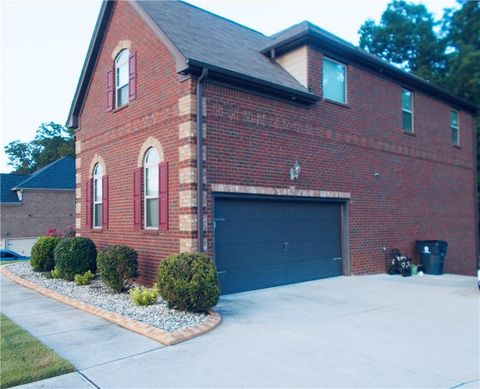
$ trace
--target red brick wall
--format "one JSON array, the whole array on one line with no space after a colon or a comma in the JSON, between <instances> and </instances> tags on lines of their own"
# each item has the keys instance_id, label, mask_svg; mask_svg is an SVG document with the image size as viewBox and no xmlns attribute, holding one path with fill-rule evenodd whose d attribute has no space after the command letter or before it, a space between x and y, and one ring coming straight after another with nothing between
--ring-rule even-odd
<instances>
[{"instance_id":1,"label":"red brick wall","mask_svg":"<svg viewBox=\"0 0 480 389\"><path fill-rule=\"evenodd\" d=\"M305 189L350 192L350 247L351 273L356 274L385 271L385 258L381 247L396 247L408 255L414 255L414 241L418 239L443 239L449 242L449 251L446 260L446 272L474 275L476 265L475 240L474 174L473 150L474 138L472 116L463 110L460 114L461 149L451 145L450 106L418 92L414 95L415 135L403 134L401 119L401 86L350 64L348 68L348 106L322 101L308 108L285 103L219 86L209 85L206 91L207 101L207 179L209 184L217 183L288 188L292 183L289 178L289 167L298 159L302 166L300 178L295 184L297 189ZM321 94L321 52L309 49L310 83L316 93ZM208 235L211 250L212 236L210 228Z\"/></svg>"},{"instance_id":2,"label":"red brick wall","mask_svg":"<svg viewBox=\"0 0 480 389\"><path fill-rule=\"evenodd\" d=\"M188 94L191 87L190 81L181 82L175 70L175 63L172 55L130 5L126 2L117 2L80 117L79 129L76 134L77 140L81 142L81 150L76 157L81 159L81 167L76 170L82 175L76 187L81 189L80 202L81 235L92 238L99 247L114 244L126 244L136 249L139 255L140 271L143 280L153 281L159 261L167 255L179 251L178 238L188 234L178 232L178 169L183 166L178 161L178 116L177 107L179 97ZM134 231L133 216L133 174L142 145L150 135L161 142L165 158L169 163L170 214L168 231ZM113 66L112 53L121 40L131 40L131 51L137 52L137 97L126 107L113 112L106 112L106 71ZM86 181L90 175L91 162L96 154L103 158L109 179L109 205L110 217L108 230L99 232L85 228L86 224Z\"/></svg>"}]
</instances>

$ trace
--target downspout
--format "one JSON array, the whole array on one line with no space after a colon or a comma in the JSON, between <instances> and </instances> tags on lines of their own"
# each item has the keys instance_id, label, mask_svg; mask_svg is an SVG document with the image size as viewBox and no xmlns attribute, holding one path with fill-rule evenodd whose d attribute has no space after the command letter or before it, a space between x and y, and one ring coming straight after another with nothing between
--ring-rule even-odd
<instances>
[{"instance_id":1,"label":"downspout","mask_svg":"<svg viewBox=\"0 0 480 389\"><path fill-rule=\"evenodd\" d=\"M474 192L475 214L475 242L476 260L476 264L475 275L479 269L480 261L480 255L479 250L480 250L479 216L478 190L478 176L477 155L478 151L477 150L477 130L476 122L479 118L478 114L473 117L473 147L474 169Z\"/></svg>"},{"instance_id":2,"label":"downspout","mask_svg":"<svg viewBox=\"0 0 480 389\"><path fill-rule=\"evenodd\" d=\"M197 246L198 252L204 252L204 247L203 242L204 238L203 223L203 183L204 179L203 170L203 93L204 81L208 76L208 69L204 67L201 74L197 81L197 86L196 90L197 94L197 164Z\"/></svg>"}]
</instances>

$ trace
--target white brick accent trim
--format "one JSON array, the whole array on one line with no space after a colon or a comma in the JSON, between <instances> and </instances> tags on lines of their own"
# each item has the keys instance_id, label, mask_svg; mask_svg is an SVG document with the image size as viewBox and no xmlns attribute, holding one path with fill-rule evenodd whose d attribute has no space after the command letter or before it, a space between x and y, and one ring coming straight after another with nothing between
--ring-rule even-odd
<instances>
[{"instance_id":1,"label":"white brick accent trim","mask_svg":"<svg viewBox=\"0 0 480 389\"><path fill-rule=\"evenodd\" d=\"M327 191L317 190L297 189L294 187L284 188L249 186L218 184L212 184L211 187L212 192L242 193L289 196L307 197L328 198L339 198L348 199L352 196L350 192Z\"/></svg>"},{"instance_id":2,"label":"white brick accent trim","mask_svg":"<svg viewBox=\"0 0 480 389\"><path fill-rule=\"evenodd\" d=\"M163 148L159 140L153 137L148 137L142 145L139 152L137 160L137 167L142 167L145 154L150 148L155 148L159 154L160 162L164 161L164 153Z\"/></svg>"}]
</instances>

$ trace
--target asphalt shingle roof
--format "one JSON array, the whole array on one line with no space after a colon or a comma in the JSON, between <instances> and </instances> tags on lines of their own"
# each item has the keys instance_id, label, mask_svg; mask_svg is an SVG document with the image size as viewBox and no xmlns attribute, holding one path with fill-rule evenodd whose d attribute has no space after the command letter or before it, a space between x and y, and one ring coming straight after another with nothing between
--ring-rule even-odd
<instances>
[{"instance_id":1,"label":"asphalt shingle roof","mask_svg":"<svg viewBox=\"0 0 480 389\"><path fill-rule=\"evenodd\" d=\"M307 89L277 63L273 62L266 56L261 54L261 50L274 42L274 39L234 22L184 2L180 1L139 1L138 3L168 37L185 58L198 61L244 75L308 93Z\"/></svg>"},{"instance_id":2,"label":"asphalt shingle roof","mask_svg":"<svg viewBox=\"0 0 480 389\"><path fill-rule=\"evenodd\" d=\"M29 177L29 175L7 174L2 173L0 176L0 188L1 190L0 203L20 203L17 194L11 189L15 186Z\"/></svg>"},{"instance_id":3,"label":"asphalt shingle roof","mask_svg":"<svg viewBox=\"0 0 480 389\"><path fill-rule=\"evenodd\" d=\"M75 189L75 159L71 157L63 157L40 169L31 175L26 179L15 186L15 189Z\"/></svg>"}]
</instances>

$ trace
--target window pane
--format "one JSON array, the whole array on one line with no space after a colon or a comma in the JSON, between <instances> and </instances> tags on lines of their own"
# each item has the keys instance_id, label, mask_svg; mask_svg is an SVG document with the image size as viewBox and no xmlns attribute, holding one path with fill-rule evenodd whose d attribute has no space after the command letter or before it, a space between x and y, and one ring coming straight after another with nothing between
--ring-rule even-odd
<instances>
[{"instance_id":1,"label":"window pane","mask_svg":"<svg viewBox=\"0 0 480 389\"><path fill-rule=\"evenodd\" d=\"M402 109L409 110L407 111L412 111L412 92L408 90L403 89L402 92Z\"/></svg>"},{"instance_id":2,"label":"window pane","mask_svg":"<svg viewBox=\"0 0 480 389\"><path fill-rule=\"evenodd\" d=\"M158 167L151 167L146 169L146 175L145 173L146 181L146 186L145 184L146 191L146 195L149 196L158 196L159 182L159 178Z\"/></svg>"},{"instance_id":3,"label":"window pane","mask_svg":"<svg viewBox=\"0 0 480 389\"><path fill-rule=\"evenodd\" d=\"M345 89L345 65L334 62L324 58L323 65L323 92L324 98L344 103L346 102Z\"/></svg>"},{"instance_id":4,"label":"window pane","mask_svg":"<svg viewBox=\"0 0 480 389\"><path fill-rule=\"evenodd\" d=\"M146 199L146 226L149 227L158 227L158 199Z\"/></svg>"},{"instance_id":5,"label":"window pane","mask_svg":"<svg viewBox=\"0 0 480 389\"><path fill-rule=\"evenodd\" d=\"M408 132L412 132L413 129L412 124L412 114L408 112L402 111L403 127L404 131Z\"/></svg>"},{"instance_id":6,"label":"window pane","mask_svg":"<svg viewBox=\"0 0 480 389\"><path fill-rule=\"evenodd\" d=\"M457 128L453 128L452 126L452 144L457 145L459 145L459 132Z\"/></svg>"},{"instance_id":7,"label":"window pane","mask_svg":"<svg viewBox=\"0 0 480 389\"><path fill-rule=\"evenodd\" d=\"M117 87L123 86L129 83L129 74L128 63L125 63L125 64L118 66L116 71L117 77Z\"/></svg>"},{"instance_id":8,"label":"window pane","mask_svg":"<svg viewBox=\"0 0 480 389\"><path fill-rule=\"evenodd\" d=\"M94 227L101 227L102 225L102 204L95 204L94 207Z\"/></svg>"},{"instance_id":9,"label":"window pane","mask_svg":"<svg viewBox=\"0 0 480 389\"><path fill-rule=\"evenodd\" d=\"M117 107L120 107L124 105L129 102L128 98L129 88L128 84L117 90Z\"/></svg>"},{"instance_id":10,"label":"window pane","mask_svg":"<svg viewBox=\"0 0 480 389\"><path fill-rule=\"evenodd\" d=\"M102 200L102 187L101 180L97 178L95 179L94 180L94 201L97 202L101 202Z\"/></svg>"},{"instance_id":11,"label":"window pane","mask_svg":"<svg viewBox=\"0 0 480 389\"><path fill-rule=\"evenodd\" d=\"M454 127L458 128L458 112L456 111L451 111L451 126Z\"/></svg>"}]
</instances>

